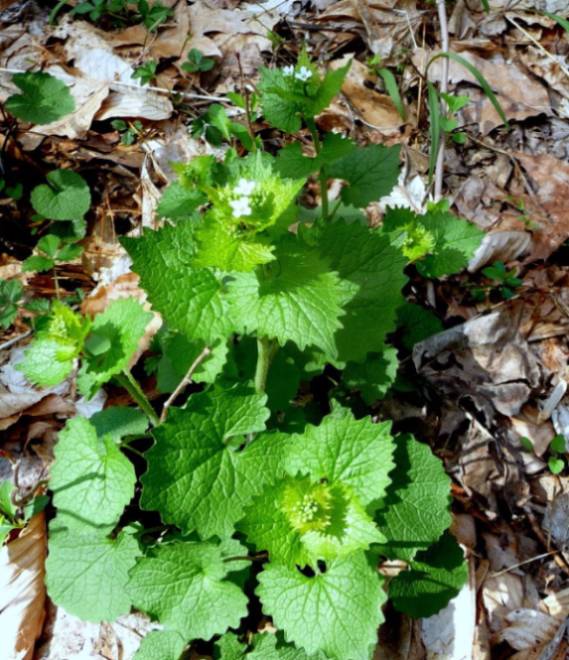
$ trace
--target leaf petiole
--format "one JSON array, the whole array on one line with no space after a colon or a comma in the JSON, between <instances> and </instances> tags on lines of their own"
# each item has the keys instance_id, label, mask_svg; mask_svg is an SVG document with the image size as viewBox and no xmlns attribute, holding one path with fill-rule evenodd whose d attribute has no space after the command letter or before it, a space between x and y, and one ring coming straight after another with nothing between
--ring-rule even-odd
<instances>
[{"instance_id":1,"label":"leaf petiole","mask_svg":"<svg viewBox=\"0 0 569 660\"><path fill-rule=\"evenodd\" d=\"M117 376L117 378L121 384L128 392L134 401L146 415L153 427L159 425L159 419L146 396L138 383L129 371L126 370Z\"/></svg>"},{"instance_id":2,"label":"leaf petiole","mask_svg":"<svg viewBox=\"0 0 569 660\"><path fill-rule=\"evenodd\" d=\"M325 222L328 219L329 213L328 192L327 179L324 166L321 166L319 173L319 179L321 200L322 212L322 218ZM308 116L305 120L312 137L316 154L319 155L322 147L314 119Z\"/></svg>"},{"instance_id":3,"label":"leaf petiole","mask_svg":"<svg viewBox=\"0 0 569 660\"><path fill-rule=\"evenodd\" d=\"M256 392L261 393L265 392L269 368L277 349L277 344L266 337L257 338L257 346L258 352L254 384Z\"/></svg>"}]
</instances>

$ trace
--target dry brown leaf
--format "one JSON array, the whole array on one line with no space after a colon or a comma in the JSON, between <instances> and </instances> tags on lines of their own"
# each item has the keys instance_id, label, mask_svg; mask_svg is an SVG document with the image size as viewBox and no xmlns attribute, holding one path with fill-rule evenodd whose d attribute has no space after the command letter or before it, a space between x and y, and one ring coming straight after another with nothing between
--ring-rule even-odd
<instances>
[{"instance_id":1,"label":"dry brown leaf","mask_svg":"<svg viewBox=\"0 0 569 660\"><path fill-rule=\"evenodd\" d=\"M47 551L47 538L44 514L40 513L33 517L18 537L0 549L0 629L2 633L2 657L8 660L32 660L35 642L41 634L45 614L44 605L45 601L44 564Z\"/></svg>"},{"instance_id":2,"label":"dry brown leaf","mask_svg":"<svg viewBox=\"0 0 569 660\"><path fill-rule=\"evenodd\" d=\"M531 253L526 260L546 259L569 238L569 215L567 211L567 200L569 196L569 164L547 155L530 155L520 152L516 152L515 157L521 163L529 178L535 193L534 205L541 211L539 218L532 216L532 221L540 225L538 230L533 231L533 243Z\"/></svg>"},{"instance_id":3,"label":"dry brown leaf","mask_svg":"<svg viewBox=\"0 0 569 660\"><path fill-rule=\"evenodd\" d=\"M390 132L397 131L404 123L389 96L367 86L366 83L374 84L374 80L369 74L367 67L359 61L348 55L331 63L330 68L335 69L339 68L351 60L351 65L341 90L352 107L365 123L383 132ZM330 108L325 114L330 114Z\"/></svg>"}]
</instances>

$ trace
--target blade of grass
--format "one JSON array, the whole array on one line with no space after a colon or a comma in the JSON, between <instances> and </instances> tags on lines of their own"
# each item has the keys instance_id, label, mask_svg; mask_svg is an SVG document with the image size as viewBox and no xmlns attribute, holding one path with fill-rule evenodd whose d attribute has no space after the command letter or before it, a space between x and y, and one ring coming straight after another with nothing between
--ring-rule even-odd
<instances>
[{"instance_id":1,"label":"blade of grass","mask_svg":"<svg viewBox=\"0 0 569 660\"><path fill-rule=\"evenodd\" d=\"M406 118L406 114L405 107L402 100L396 80L392 72L386 68L379 68L378 72L382 78L387 92L396 108L400 116L404 121Z\"/></svg>"},{"instance_id":2,"label":"blade of grass","mask_svg":"<svg viewBox=\"0 0 569 660\"><path fill-rule=\"evenodd\" d=\"M481 0L481 3L485 12L488 13L489 13L490 9L489 4L489 0Z\"/></svg>"},{"instance_id":3,"label":"blade of grass","mask_svg":"<svg viewBox=\"0 0 569 660\"><path fill-rule=\"evenodd\" d=\"M440 146L442 128L441 127L441 122L440 99L436 88L431 82L427 82L427 102L429 114L429 134L430 138L429 167L429 184L432 183L433 176Z\"/></svg>"},{"instance_id":4,"label":"blade of grass","mask_svg":"<svg viewBox=\"0 0 569 660\"><path fill-rule=\"evenodd\" d=\"M555 14L548 12L544 12L543 11L544 15L557 22L559 26L561 26L568 34L569 32L569 20L566 19L556 14Z\"/></svg>"},{"instance_id":5,"label":"blade of grass","mask_svg":"<svg viewBox=\"0 0 569 660\"><path fill-rule=\"evenodd\" d=\"M427 66L427 70L432 63L438 59L445 58L455 61L466 69L476 80L500 117L506 128L509 128L509 123L505 114L498 100L486 79L480 71L465 58L453 52L441 52L432 57Z\"/></svg>"}]
</instances>

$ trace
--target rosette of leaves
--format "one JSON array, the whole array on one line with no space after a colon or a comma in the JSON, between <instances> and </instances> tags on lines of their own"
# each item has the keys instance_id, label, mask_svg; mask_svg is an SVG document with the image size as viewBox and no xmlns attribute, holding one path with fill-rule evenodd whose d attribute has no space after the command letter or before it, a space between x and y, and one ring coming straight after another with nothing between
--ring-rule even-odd
<instances>
[{"instance_id":1,"label":"rosette of leaves","mask_svg":"<svg viewBox=\"0 0 569 660\"><path fill-rule=\"evenodd\" d=\"M300 130L303 121L310 121L327 107L340 90L351 63L325 74L321 76L315 63L311 62L307 52L303 51L300 55L296 64L274 69L262 68L259 88L261 93L261 107L266 120L273 126L290 134Z\"/></svg>"},{"instance_id":2,"label":"rosette of leaves","mask_svg":"<svg viewBox=\"0 0 569 660\"><path fill-rule=\"evenodd\" d=\"M233 175L226 186L210 188L207 192L211 206L204 216L196 231L196 239L198 246L195 262L196 266L217 268L226 271L250 272L260 265L275 260L272 240L287 231L296 216L294 202L304 184L304 179L286 179L274 172L269 156L257 153L241 161L237 175Z\"/></svg>"},{"instance_id":3,"label":"rosette of leaves","mask_svg":"<svg viewBox=\"0 0 569 660\"><path fill-rule=\"evenodd\" d=\"M56 385L64 380L70 374L83 347L83 343L90 329L90 322L56 299L52 304L50 316L37 330L33 341L24 353L24 358L18 365L18 369L22 371L30 383L44 387Z\"/></svg>"}]
</instances>

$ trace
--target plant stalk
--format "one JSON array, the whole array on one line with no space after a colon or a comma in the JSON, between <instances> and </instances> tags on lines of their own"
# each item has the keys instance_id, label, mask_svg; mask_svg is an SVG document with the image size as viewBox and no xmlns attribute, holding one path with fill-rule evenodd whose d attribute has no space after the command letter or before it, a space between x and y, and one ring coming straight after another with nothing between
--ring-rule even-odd
<instances>
[{"instance_id":1,"label":"plant stalk","mask_svg":"<svg viewBox=\"0 0 569 660\"><path fill-rule=\"evenodd\" d=\"M259 393L265 393L266 385L270 364L277 350L277 344L265 337L257 338L257 347L258 353L254 383L256 392Z\"/></svg>"},{"instance_id":2,"label":"plant stalk","mask_svg":"<svg viewBox=\"0 0 569 660\"><path fill-rule=\"evenodd\" d=\"M125 370L117 377L121 384L127 391L131 397L140 408L146 415L153 427L159 425L159 419L146 396L138 383L129 371Z\"/></svg>"},{"instance_id":3,"label":"plant stalk","mask_svg":"<svg viewBox=\"0 0 569 660\"><path fill-rule=\"evenodd\" d=\"M327 179L324 166L321 166L319 173L319 180L322 211L322 218L325 222L329 217L329 213L328 190ZM317 128L313 118L306 118L306 122L312 137L316 153L318 156L321 152L322 147Z\"/></svg>"}]
</instances>

